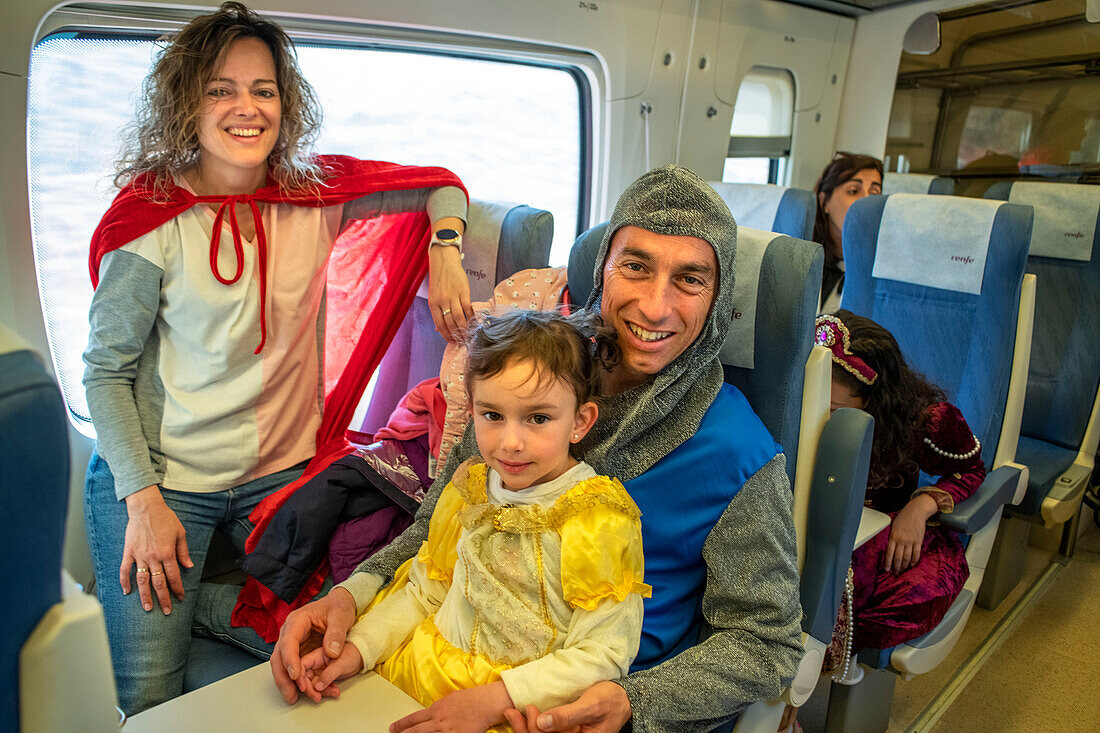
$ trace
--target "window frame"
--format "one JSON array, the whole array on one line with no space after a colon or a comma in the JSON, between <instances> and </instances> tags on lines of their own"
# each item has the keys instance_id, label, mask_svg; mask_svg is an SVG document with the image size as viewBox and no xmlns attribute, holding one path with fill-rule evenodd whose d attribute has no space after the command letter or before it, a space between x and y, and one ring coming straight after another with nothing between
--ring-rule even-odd
<instances>
[{"instance_id":1,"label":"window frame","mask_svg":"<svg viewBox=\"0 0 1100 733\"><path fill-rule=\"evenodd\" d=\"M785 183L789 175L794 136L794 116L797 96L797 84L793 72L787 68L762 65L755 65L748 70L739 82L735 97L734 112L728 144L724 160L736 158L762 158L768 160L768 184L776 184ZM772 83L781 78L789 90L789 105L786 126L789 131L786 135L737 135L732 128L736 117L736 102L746 81L758 83Z\"/></svg>"},{"instance_id":2,"label":"window frame","mask_svg":"<svg viewBox=\"0 0 1100 733\"><path fill-rule=\"evenodd\" d=\"M296 45L411 53L552 69L567 73L576 84L578 97L578 163L576 236L587 229L594 210L596 172L607 165L595 151L604 149L598 136L602 126L600 101L606 97L603 66L591 52L539 43L492 38L471 33L422 28L399 28L361 20L331 21L263 13L280 24ZM59 37L154 42L165 34L179 29L210 8L188 10L167 8L77 4L58 8L43 19L36 32L32 49L48 39ZM41 309L52 363L60 381L59 344L55 344L46 303L47 297L36 246L34 260ZM70 421L81 434L94 439L97 433L89 417L77 413L61 389ZM31 162L30 133L28 129L27 166ZM30 79L30 58L28 54L27 84Z\"/></svg>"}]
</instances>

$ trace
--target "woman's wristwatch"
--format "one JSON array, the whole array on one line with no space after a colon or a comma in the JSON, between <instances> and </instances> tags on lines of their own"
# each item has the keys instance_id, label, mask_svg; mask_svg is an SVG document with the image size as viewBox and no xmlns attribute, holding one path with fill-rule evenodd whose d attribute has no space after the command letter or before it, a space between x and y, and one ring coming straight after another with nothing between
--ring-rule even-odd
<instances>
[{"instance_id":1,"label":"woman's wristwatch","mask_svg":"<svg viewBox=\"0 0 1100 733\"><path fill-rule=\"evenodd\" d=\"M433 233L429 246L435 246L435 245L456 247L461 254L462 248L462 234L453 229L447 228L443 228Z\"/></svg>"}]
</instances>

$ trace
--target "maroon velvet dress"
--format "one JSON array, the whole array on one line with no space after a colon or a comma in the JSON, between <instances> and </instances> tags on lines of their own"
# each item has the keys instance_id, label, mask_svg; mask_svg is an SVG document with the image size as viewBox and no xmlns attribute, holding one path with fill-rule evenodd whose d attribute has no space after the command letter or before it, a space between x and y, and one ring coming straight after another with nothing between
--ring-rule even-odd
<instances>
[{"instance_id":1,"label":"maroon velvet dress","mask_svg":"<svg viewBox=\"0 0 1100 733\"><path fill-rule=\"evenodd\" d=\"M853 553L852 564L854 586L853 607L855 620L852 652L865 648L888 648L921 636L936 626L964 586L969 574L962 544L957 534L938 525L938 515L933 515L926 530L918 563L897 575L883 569L891 527L885 529ZM935 403L927 408L927 427L920 436L914 459L916 463L908 472L895 474L883 488L868 488L865 502L867 506L894 516L918 493L928 493L937 501L941 514L953 511L955 504L969 497L981 483L986 473L978 443L959 410L949 403ZM919 470L939 478L933 486L918 486Z\"/></svg>"}]
</instances>

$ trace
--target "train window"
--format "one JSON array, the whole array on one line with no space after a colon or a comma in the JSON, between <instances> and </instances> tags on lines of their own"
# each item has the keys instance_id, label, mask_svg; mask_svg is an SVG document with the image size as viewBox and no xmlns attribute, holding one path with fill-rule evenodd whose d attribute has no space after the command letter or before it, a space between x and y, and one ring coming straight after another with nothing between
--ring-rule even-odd
<instances>
[{"instance_id":1,"label":"train window","mask_svg":"<svg viewBox=\"0 0 1100 733\"><path fill-rule=\"evenodd\" d=\"M1007 156L1019 160L1029 147L1033 117L1030 111L972 104L969 108L959 141L956 165L960 170L990 155Z\"/></svg>"},{"instance_id":2,"label":"train window","mask_svg":"<svg viewBox=\"0 0 1100 733\"><path fill-rule=\"evenodd\" d=\"M324 126L316 150L412 164L445 166L458 173L473 195L483 199L516 201L552 211L556 222L551 264L563 264L583 218L588 174L590 87L577 69L554 64L339 45L298 44L298 56L304 74L316 88L324 113ZM86 262L89 238L115 192L110 182L120 128L132 118L134 100L157 48L154 38L59 33L45 38L34 47L30 64L28 122L28 165L34 250L51 349L67 402L81 431L93 434L81 381L91 290Z\"/></svg>"},{"instance_id":3,"label":"train window","mask_svg":"<svg viewBox=\"0 0 1100 733\"><path fill-rule=\"evenodd\" d=\"M729 143L723 173L723 182L776 183L785 182L787 167L791 149L791 132L794 104L794 79L788 70L765 67L753 67L742 80L735 103Z\"/></svg>"},{"instance_id":4,"label":"train window","mask_svg":"<svg viewBox=\"0 0 1100 733\"><path fill-rule=\"evenodd\" d=\"M955 177L957 194L980 195L995 181L1022 177L1069 181L1093 181L1100 177L1097 150L1096 110L1100 108L1100 78L1096 74L1096 50L1100 45L1100 25L1087 22L1086 0L1045 0L1041 2L985 3L938 12L941 35L941 48L931 55L901 55L886 147L890 167Z\"/></svg>"}]
</instances>

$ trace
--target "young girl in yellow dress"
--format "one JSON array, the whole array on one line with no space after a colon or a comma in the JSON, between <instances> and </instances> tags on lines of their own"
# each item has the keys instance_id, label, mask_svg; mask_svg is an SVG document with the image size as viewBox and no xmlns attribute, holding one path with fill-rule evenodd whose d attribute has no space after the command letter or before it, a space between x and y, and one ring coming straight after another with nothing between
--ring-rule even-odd
<instances>
[{"instance_id":1,"label":"young girl in yellow dress","mask_svg":"<svg viewBox=\"0 0 1100 733\"><path fill-rule=\"evenodd\" d=\"M591 316L564 317L553 312L515 311L483 320L470 339L465 381L481 460L471 459L458 469L433 510L428 539L410 566L407 584L371 608L349 632L346 653L359 656L360 670L374 669L428 708L391 726L392 731L427 721L460 723L462 729L483 730L504 723L504 710L533 704L542 711L571 700L596 682L624 676L639 648L643 600L652 590L644 582L639 510L619 481L597 474L570 452L596 422L601 367L609 369L617 352L613 333ZM320 650L302 661L307 669L326 664Z\"/></svg>"}]
</instances>

